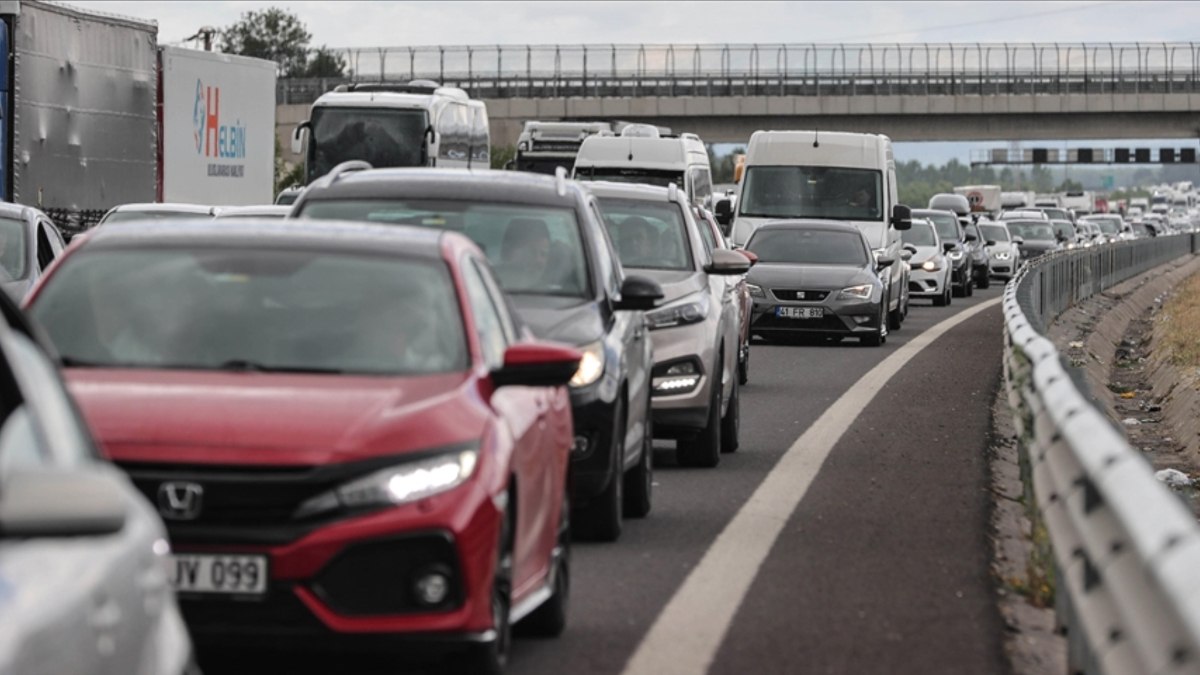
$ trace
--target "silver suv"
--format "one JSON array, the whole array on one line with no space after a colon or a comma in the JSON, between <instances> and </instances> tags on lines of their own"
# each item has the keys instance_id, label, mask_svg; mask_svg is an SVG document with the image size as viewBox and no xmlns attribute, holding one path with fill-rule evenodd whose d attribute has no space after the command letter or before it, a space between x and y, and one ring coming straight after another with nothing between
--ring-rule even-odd
<instances>
[{"instance_id":1,"label":"silver suv","mask_svg":"<svg viewBox=\"0 0 1200 675\"><path fill-rule=\"evenodd\" d=\"M653 436L677 440L677 459L682 466L717 466L721 452L733 452L738 448L739 399L737 374L741 310L733 285L722 277L745 274L750 266L749 259L736 251L711 247L701 234L684 193L673 185L665 187L597 182L584 185L596 196L606 226L623 267L660 283L665 296L660 308L646 313L645 320L653 340L652 403Z\"/></svg>"}]
</instances>

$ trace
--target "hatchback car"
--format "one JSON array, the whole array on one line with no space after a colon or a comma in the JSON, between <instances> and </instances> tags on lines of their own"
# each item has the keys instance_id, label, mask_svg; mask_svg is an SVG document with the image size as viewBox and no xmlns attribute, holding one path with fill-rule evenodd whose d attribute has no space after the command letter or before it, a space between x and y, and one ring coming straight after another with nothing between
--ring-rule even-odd
<instances>
[{"instance_id":1,"label":"hatchback car","mask_svg":"<svg viewBox=\"0 0 1200 675\"><path fill-rule=\"evenodd\" d=\"M584 353L580 368L570 385L576 437L572 454L571 502L577 536L611 542L620 536L623 516L643 517L650 511L652 494L651 439L649 424L652 347L645 330L643 310L650 309L663 294L658 284L644 277L626 276L612 248L593 197L565 175L547 176L527 172L430 169L361 170L365 162L342 164L307 188L293 207L294 219L339 219L462 231L483 249L496 272L497 281L523 319L539 337L574 345Z\"/></svg>"},{"instance_id":2,"label":"hatchback car","mask_svg":"<svg viewBox=\"0 0 1200 675\"><path fill-rule=\"evenodd\" d=\"M935 306L945 306L951 303L952 296L951 265L945 254L954 247L950 244L943 244L932 222L923 219L913 218L913 227L902 233L904 248L912 254L909 263L911 267L909 288L911 296L915 298L930 298Z\"/></svg>"},{"instance_id":3,"label":"hatchback car","mask_svg":"<svg viewBox=\"0 0 1200 675\"><path fill-rule=\"evenodd\" d=\"M1004 224L993 222L981 222L978 226L983 236L988 242L991 261L990 272L993 277L1007 280L1012 278L1020 267L1021 261L1019 245L1023 240L1019 238L1014 239Z\"/></svg>"},{"instance_id":4,"label":"hatchback car","mask_svg":"<svg viewBox=\"0 0 1200 675\"><path fill-rule=\"evenodd\" d=\"M65 247L64 238L60 230L46 214L35 208L18 204L0 203L0 286L13 300L20 302L53 261L61 255Z\"/></svg>"},{"instance_id":5,"label":"hatchback car","mask_svg":"<svg viewBox=\"0 0 1200 675\"><path fill-rule=\"evenodd\" d=\"M203 659L243 645L252 649L326 647L346 654L379 650L398 653L408 660L465 660L471 672L497 672L507 656L511 623L525 619L533 630L556 635L564 626L568 579L566 485L572 429L566 383L579 367L577 350L536 341L511 311L480 251L463 236L418 228L256 221L222 224L178 222L117 224L89 233L35 289L29 309L61 355L68 382L104 449L160 509L175 549L172 581Z\"/></svg>"},{"instance_id":6,"label":"hatchback car","mask_svg":"<svg viewBox=\"0 0 1200 675\"><path fill-rule=\"evenodd\" d=\"M976 276L974 265L973 248L967 240L967 232L956 214L950 211L928 209L912 210L912 217L926 219L933 223L945 250L945 254L951 265L952 287L952 295L962 297L973 295L974 283ZM953 243L952 247L946 246Z\"/></svg>"},{"instance_id":7,"label":"hatchback car","mask_svg":"<svg viewBox=\"0 0 1200 675\"><path fill-rule=\"evenodd\" d=\"M1017 245L1022 260L1027 262L1044 254L1060 250L1063 246L1059 242L1051 222L1044 220L1006 220L1004 223L1014 240L1020 238L1022 242Z\"/></svg>"},{"instance_id":8,"label":"hatchback car","mask_svg":"<svg viewBox=\"0 0 1200 675\"><path fill-rule=\"evenodd\" d=\"M39 336L9 298L0 296L0 392L0 546L0 673L70 673L80 675L136 675L193 673L191 643L169 582L167 530L152 506L120 471L101 459L86 424L80 416Z\"/></svg>"},{"instance_id":9,"label":"hatchback car","mask_svg":"<svg viewBox=\"0 0 1200 675\"><path fill-rule=\"evenodd\" d=\"M131 203L117 206L109 210L97 224L97 227L112 223L151 220L169 220L176 221L188 219L210 219L217 213L218 207L204 205L184 203Z\"/></svg>"},{"instance_id":10,"label":"hatchback car","mask_svg":"<svg viewBox=\"0 0 1200 675\"><path fill-rule=\"evenodd\" d=\"M884 288L879 271L896 262L888 257L875 257L865 237L857 228L833 221L779 221L758 227L745 248L758 255L758 262L747 275L754 301L752 330L755 335L772 338L794 335L810 335L836 338L855 337L865 344L878 347L884 343L888 334Z\"/></svg>"},{"instance_id":11,"label":"hatchback car","mask_svg":"<svg viewBox=\"0 0 1200 675\"><path fill-rule=\"evenodd\" d=\"M658 282L664 291L663 306L646 314L646 324L654 344L652 411L654 437L678 440L676 456L681 466L717 466L721 452L733 452L738 448L740 308L728 277L740 277L750 269L749 259L734 251L716 248L704 237L682 190L641 185L598 182L586 185L595 196L623 267Z\"/></svg>"}]
</instances>

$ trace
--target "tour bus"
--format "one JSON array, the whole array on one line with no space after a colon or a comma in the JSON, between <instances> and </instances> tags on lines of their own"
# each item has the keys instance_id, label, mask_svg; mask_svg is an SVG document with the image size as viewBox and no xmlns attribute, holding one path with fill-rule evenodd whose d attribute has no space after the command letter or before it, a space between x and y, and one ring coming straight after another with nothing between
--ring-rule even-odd
<instances>
[{"instance_id":1,"label":"tour bus","mask_svg":"<svg viewBox=\"0 0 1200 675\"><path fill-rule=\"evenodd\" d=\"M620 136L591 135L584 140L576 157L573 178L582 181L601 181L650 184L665 187L673 183L684 189L689 201L696 206L709 207L712 195L712 179L709 158L703 142L695 134L663 135L656 126L633 124L623 128Z\"/></svg>"},{"instance_id":2,"label":"tour bus","mask_svg":"<svg viewBox=\"0 0 1200 675\"><path fill-rule=\"evenodd\" d=\"M729 200L719 199L714 207L719 220L732 223L732 239L735 246L744 246L758 227L772 220L785 219L811 219L844 221L857 227L865 233L878 259L891 265L880 272L888 293L889 323L896 329L907 310L909 267L903 259L900 230L911 228L911 209L899 203L892 142L886 135L817 131L760 131L751 136L746 157L744 174L738 188L735 212Z\"/></svg>"},{"instance_id":3,"label":"tour bus","mask_svg":"<svg viewBox=\"0 0 1200 675\"><path fill-rule=\"evenodd\" d=\"M519 171L533 172L554 175L557 167L562 166L569 172L574 168L575 160L581 145L586 138L593 135L613 135L613 124L606 122L572 122L526 121L518 140L513 168Z\"/></svg>"},{"instance_id":4,"label":"tour bus","mask_svg":"<svg viewBox=\"0 0 1200 675\"><path fill-rule=\"evenodd\" d=\"M374 168L432 166L450 168L490 168L490 131L486 107L482 101L472 99L461 89L441 86L429 80L415 80L407 84L374 83L341 85L318 98L313 104L309 119L297 126L292 138L292 150L305 156L305 186L340 163L351 160L365 160ZM310 138L305 152L303 140L306 134Z\"/></svg>"}]
</instances>

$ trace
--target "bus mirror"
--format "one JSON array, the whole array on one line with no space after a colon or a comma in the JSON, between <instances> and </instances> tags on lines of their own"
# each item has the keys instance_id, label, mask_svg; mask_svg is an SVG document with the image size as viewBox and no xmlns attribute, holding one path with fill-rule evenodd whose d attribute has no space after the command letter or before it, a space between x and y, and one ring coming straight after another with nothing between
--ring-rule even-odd
<instances>
[{"instance_id":1,"label":"bus mirror","mask_svg":"<svg viewBox=\"0 0 1200 675\"><path fill-rule=\"evenodd\" d=\"M305 121L296 126L293 132L291 140L291 149L294 154L302 154L303 150L303 140L304 132L310 128L310 121Z\"/></svg>"}]
</instances>

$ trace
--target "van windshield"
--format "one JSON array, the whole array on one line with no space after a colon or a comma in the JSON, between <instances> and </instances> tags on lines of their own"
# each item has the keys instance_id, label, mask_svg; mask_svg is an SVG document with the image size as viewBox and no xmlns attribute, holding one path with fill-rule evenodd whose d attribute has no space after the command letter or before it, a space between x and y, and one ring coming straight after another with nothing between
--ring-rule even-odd
<instances>
[{"instance_id":1,"label":"van windshield","mask_svg":"<svg viewBox=\"0 0 1200 675\"><path fill-rule=\"evenodd\" d=\"M308 179L313 180L324 175L340 163L351 160L364 160L376 168L421 166L425 160L424 144L428 122L426 111L419 109L404 109L317 107L312 113Z\"/></svg>"},{"instance_id":2,"label":"van windshield","mask_svg":"<svg viewBox=\"0 0 1200 675\"><path fill-rule=\"evenodd\" d=\"M684 188L684 174L679 171L645 169L641 168L618 167L584 167L578 169L574 178L580 181L604 181L622 183L644 184L665 187L672 183L676 184L680 189Z\"/></svg>"},{"instance_id":3,"label":"van windshield","mask_svg":"<svg viewBox=\"0 0 1200 675\"><path fill-rule=\"evenodd\" d=\"M876 170L833 167L798 166L754 166L747 169L741 198L740 215L750 217L775 218L815 218L841 220L882 221L883 188L881 171Z\"/></svg>"}]
</instances>

